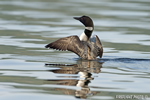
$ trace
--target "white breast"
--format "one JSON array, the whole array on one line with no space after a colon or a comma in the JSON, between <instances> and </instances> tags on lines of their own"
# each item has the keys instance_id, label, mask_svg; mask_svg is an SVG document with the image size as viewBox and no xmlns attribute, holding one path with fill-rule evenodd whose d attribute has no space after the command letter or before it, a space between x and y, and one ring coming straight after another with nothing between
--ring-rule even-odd
<instances>
[{"instance_id":1,"label":"white breast","mask_svg":"<svg viewBox=\"0 0 150 100\"><path fill-rule=\"evenodd\" d=\"M88 38L84 32L80 35L80 38L79 36L80 41L87 41L88 39Z\"/></svg>"}]
</instances>

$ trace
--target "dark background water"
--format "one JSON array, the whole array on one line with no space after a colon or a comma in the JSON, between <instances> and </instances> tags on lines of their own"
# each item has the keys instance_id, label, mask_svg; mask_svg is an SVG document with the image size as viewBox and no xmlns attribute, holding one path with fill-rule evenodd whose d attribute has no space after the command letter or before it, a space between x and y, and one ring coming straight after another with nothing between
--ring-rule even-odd
<instances>
[{"instance_id":1,"label":"dark background water","mask_svg":"<svg viewBox=\"0 0 150 100\"><path fill-rule=\"evenodd\" d=\"M150 12L150 0L144 0L96 0L92 1L82 0L42 0L0 0L0 96L0 100L24 100L28 99L35 100L60 99L65 100L67 99L72 100L76 100L79 98L94 100L113 100L119 99L118 95L126 99L132 98L142 100L141 96L146 99L146 96L150 97L150 89L149 85L150 81ZM94 34L98 35L104 47L104 53L103 58L96 61L87 61L79 59L78 56L70 52L50 50L44 48L45 45L62 37L73 35L80 35L83 31L84 27L81 23L73 19L74 16L81 16L83 15L88 15L93 19L95 26ZM56 64L56 65L50 66L45 66L46 63L52 64ZM58 67L57 64L62 64Z\"/></svg>"}]
</instances>

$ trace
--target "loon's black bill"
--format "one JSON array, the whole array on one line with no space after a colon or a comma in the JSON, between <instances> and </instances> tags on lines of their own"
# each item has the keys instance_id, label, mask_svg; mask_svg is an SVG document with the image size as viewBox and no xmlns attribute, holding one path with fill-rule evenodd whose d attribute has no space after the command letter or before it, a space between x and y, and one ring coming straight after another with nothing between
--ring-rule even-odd
<instances>
[{"instance_id":1,"label":"loon's black bill","mask_svg":"<svg viewBox=\"0 0 150 100\"><path fill-rule=\"evenodd\" d=\"M80 17L73 17L74 19L79 20L80 20Z\"/></svg>"}]
</instances>

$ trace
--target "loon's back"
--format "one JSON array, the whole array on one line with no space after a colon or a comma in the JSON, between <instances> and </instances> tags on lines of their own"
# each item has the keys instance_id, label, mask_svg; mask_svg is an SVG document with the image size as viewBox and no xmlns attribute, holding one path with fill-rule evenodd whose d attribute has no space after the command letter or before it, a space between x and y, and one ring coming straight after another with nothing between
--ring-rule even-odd
<instances>
[{"instance_id":1,"label":"loon's back","mask_svg":"<svg viewBox=\"0 0 150 100\"><path fill-rule=\"evenodd\" d=\"M81 54L81 58L91 60L97 59L98 55L101 59L103 52L103 48L101 43L98 37L97 36L96 34L95 37L94 35L91 39L90 37L90 41L86 42L83 42L84 46L84 51L82 56Z\"/></svg>"}]
</instances>

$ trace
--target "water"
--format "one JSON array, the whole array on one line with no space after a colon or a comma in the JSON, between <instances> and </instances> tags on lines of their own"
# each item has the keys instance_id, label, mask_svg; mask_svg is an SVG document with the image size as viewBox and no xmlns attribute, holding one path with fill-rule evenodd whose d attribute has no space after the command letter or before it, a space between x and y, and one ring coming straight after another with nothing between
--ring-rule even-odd
<instances>
[{"instance_id":1,"label":"water","mask_svg":"<svg viewBox=\"0 0 150 100\"><path fill-rule=\"evenodd\" d=\"M95 1L79 0L41 0L1 0L0 3L0 99L3 100L45 100L49 99L54 100L78 100L78 98L93 100L106 100L135 99L141 100L142 99L150 100L150 89L149 85L150 81L150 15L150 0L93 0ZM83 25L71 17L80 16L83 15L88 15L93 19L95 26L94 34L98 35L102 42L104 49L104 53L103 58L96 61L88 61L79 59L76 55L70 52L57 51L44 48L45 45L62 37L73 35L80 35L83 31ZM45 64L55 64L53 65L49 65L45 66Z\"/></svg>"}]
</instances>

